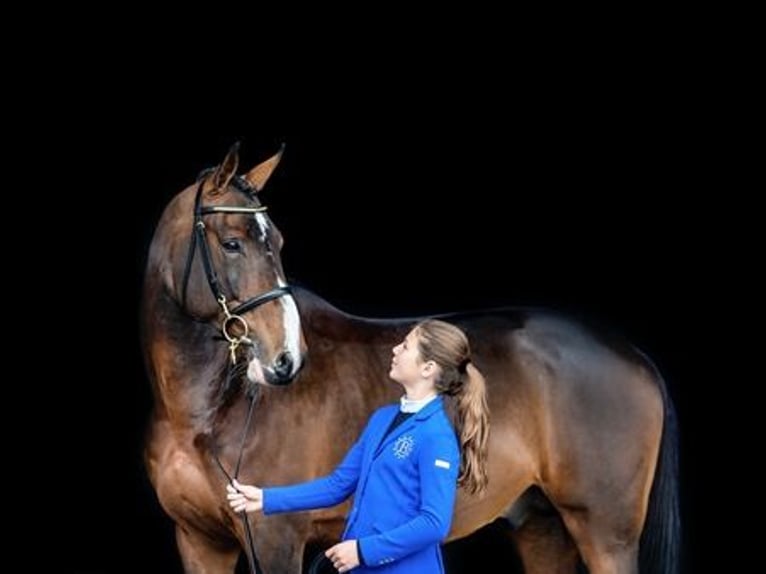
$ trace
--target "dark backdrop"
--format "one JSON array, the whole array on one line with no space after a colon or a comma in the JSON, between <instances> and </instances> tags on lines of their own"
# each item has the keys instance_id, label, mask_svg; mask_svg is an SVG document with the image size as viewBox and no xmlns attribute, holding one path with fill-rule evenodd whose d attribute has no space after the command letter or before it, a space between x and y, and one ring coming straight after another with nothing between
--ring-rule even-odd
<instances>
[{"instance_id":1,"label":"dark backdrop","mask_svg":"<svg viewBox=\"0 0 766 574\"><path fill-rule=\"evenodd\" d=\"M85 324L93 333L86 347L78 346L79 384L53 397L77 408L69 409L67 443L75 446L56 479L67 491L59 505L71 519L58 527L66 565L79 572L178 572L171 523L163 516L141 466L141 442L152 399L139 353L137 307L147 248L163 206L204 168L217 164L234 141L241 140L241 170L248 169L287 143L284 159L262 196L286 239L283 258L287 275L350 313L375 316L424 314L501 305L539 305L591 317L616 327L654 359L666 378L679 415L681 434L682 489L688 571L694 570L700 488L694 477L703 457L694 433L703 421L701 405L711 401L704 386L704 326L694 295L716 269L708 263L712 248L704 218L689 216L687 172L700 166L676 153L677 137L671 130L649 142L644 125L620 123L603 127L555 126L512 137L508 132L456 137L449 126L397 132L360 129L326 130L312 134L280 133L216 136L151 134L132 141L104 138L93 156L84 147L72 175L98 162L98 187L82 199L97 207L98 217L78 217L63 245L74 245L86 255L72 275L88 290L92 312ZM447 549L455 561L504 552L491 532ZM95 367L93 358L108 359L111 368ZM74 213L82 204L61 207ZM73 299L79 292L71 287L66 293Z\"/></svg>"}]
</instances>

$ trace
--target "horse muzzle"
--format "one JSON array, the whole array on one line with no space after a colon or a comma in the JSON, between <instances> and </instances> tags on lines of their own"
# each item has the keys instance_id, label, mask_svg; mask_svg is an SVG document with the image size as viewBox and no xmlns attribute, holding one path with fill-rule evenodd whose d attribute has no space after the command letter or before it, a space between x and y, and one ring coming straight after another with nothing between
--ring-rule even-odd
<instances>
[{"instance_id":1,"label":"horse muzzle","mask_svg":"<svg viewBox=\"0 0 766 574\"><path fill-rule=\"evenodd\" d=\"M262 384L270 386L285 386L291 384L303 366L303 357L298 357L294 358L291 353L287 351L282 351L270 365L263 365L257 357L252 357L248 365L247 372L247 376L250 381L257 384Z\"/></svg>"}]
</instances>

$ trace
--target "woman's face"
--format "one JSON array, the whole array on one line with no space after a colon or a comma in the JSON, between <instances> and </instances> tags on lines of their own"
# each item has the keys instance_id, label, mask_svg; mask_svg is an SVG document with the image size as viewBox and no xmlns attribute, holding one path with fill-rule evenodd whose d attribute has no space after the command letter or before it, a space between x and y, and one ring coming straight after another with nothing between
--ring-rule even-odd
<instances>
[{"instance_id":1,"label":"woman's face","mask_svg":"<svg viewBox=\"0 0 766 574\"><path fill-rule=\"evenodd\" d=\"M389 375L393 380L400 383L413 382L417 380L421 377L421 371L423 363L419 353L418 344L418 336L415 328L405 338L402 342L394 347L392 351L393 355Z\"/></svg>"}]
</instances>

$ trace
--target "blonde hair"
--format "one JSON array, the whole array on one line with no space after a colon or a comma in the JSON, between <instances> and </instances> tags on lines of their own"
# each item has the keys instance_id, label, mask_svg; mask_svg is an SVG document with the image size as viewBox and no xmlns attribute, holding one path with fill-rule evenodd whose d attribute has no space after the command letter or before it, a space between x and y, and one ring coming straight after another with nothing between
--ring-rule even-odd
<instances>
[{"instance_id":1,"label":"blonde hair","mask_svg":"<svg viewBox=\"0 0 766 574\"><path fill-rule=\"evenodd\" d=\"M420 356L424 361L434 361L440 368L440 374L436 382L436 390L446 398L445 405L458 435L461 451L461 460L458 484L472 494L483 492L487 488L488 478L486 466L489 432L489 419L485 379L471 361L470 345L467 336L459 327L441 320L429 319L420 323L415 327L418 338L418 348Z\"/></svg>"}]
</instances>

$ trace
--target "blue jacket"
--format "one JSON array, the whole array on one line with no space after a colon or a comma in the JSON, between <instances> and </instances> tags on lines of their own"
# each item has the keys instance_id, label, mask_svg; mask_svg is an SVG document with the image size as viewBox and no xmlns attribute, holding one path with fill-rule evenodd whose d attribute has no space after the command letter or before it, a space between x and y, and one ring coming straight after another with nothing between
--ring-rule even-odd
<instances>
[{"instance_id":1,"label":"blue jacket","mask_svg":"<svg viewBox=\"0 0 766 574\"><path fill-rule=\"evenodd\" d=\"M432 574L444 572L440 544L450 529L456 493L460 459L456 434L444 410L441 395L398 426L380 443L383 436L399 409L398 405L385 406L373 414L361 436L338 466L330 475L300 484L264 489L264 514L321 508L339 504L354 493L354 501L348 517L343 538L357 540L366 565L352 571L356 573L397 573Z\"/></svg>"}]
</instances>

